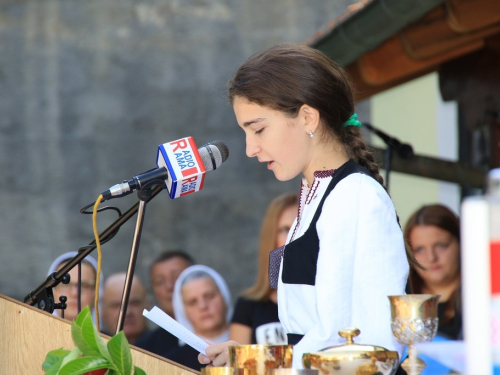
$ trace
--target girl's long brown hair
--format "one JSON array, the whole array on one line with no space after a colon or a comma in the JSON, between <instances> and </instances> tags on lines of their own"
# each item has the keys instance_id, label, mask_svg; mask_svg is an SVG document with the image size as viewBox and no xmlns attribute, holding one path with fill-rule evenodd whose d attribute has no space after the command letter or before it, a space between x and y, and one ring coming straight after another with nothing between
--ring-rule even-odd
<instances>
[{"instance_id":1,"label":"girl's long brown hair","mask_svg":"<svg viewBox=\"0 0 500 375\"><path fill-rule=\"evenodd\" d=\"M268 271L269 267L269 253L276 248L276 240L278 232L278 222L282 213L288 208L294 206L298 206L298 197L294 194L283 194L274 199L269 206L264 217L260 234L257 277L254 285L242 293L247 297L254 300L263 301L268 300L271 290L269 283Z\"/></svg>"}]
</instances>

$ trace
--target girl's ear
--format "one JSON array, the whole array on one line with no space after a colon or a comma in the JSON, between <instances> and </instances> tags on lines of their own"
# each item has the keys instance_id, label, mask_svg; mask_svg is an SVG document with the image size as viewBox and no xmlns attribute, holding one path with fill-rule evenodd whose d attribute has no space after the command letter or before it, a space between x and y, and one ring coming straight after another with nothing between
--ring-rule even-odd
<instances>
[{"instance_id":1,"label":"girl's ear","mask_svg":"<svg viewBox=\"0 0 500 375\"><path fill-rule=\"evenodd\" d=\"M314 134L318 129L320 121L320 115L318 110L304 103L299 110L298 116L303 119L304 129L306 133L312 132Z\"/></svg>"}]
</instances>

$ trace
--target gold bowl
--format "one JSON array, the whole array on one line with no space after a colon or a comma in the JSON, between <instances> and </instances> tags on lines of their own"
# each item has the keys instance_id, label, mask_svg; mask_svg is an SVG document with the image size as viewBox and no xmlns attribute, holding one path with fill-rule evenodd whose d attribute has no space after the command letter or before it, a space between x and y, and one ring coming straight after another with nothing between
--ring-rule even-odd
<instances>
[{"instance_id":1,"label":"gold bowl","mask_svg":"<svg viewBox=\"0 0 500 375\"><path fill-rule=\"evenodd\" d=\"M271 375L319 375L319 374L318 370L308 369L304 369L284 368L279 368L275 369L271 369Z\"/></svg>"},{"instance_id":2,"label":"gold bowl","mask_svg":"<svg viewBox=\"0 0 500 375\"><path fill-rule=\"evenodd\" d=\"M399 364L399 357L398 352L388 350L379 346L355 344L352 338L361 334L358 328L348 327L339 331L339 335L347 340L344 344L323 349L318 352L306 353L302 357L304 368L309 369L315 369L319 370L320 375L373 375L377 374L382 375L392 375L396 370Z\"/></svg>"},{"instance_id":3,"label":"gold bowl","mask_svg":"<svg viewBox=\"0 0 500 375\"><path fill-rule=\"evenodd\" d=\"M243 368L223 367L206 367L201 369L201 375L249 375L249 371L248 370Z\"/></svg>"},{"instance_id":4,"label":"gold bowl","mask_svg":"<svg viewBox=\"0 0 500 375\"><path fill-rule=\"evenodd\" d=\"M292 368L292 359L293 345L241 345L239 346L229 346L229 355L230 367L239 368L245 368L249 370L249 375L271 375L271 370L278 368Z\"/></svg>"}]
</instances>

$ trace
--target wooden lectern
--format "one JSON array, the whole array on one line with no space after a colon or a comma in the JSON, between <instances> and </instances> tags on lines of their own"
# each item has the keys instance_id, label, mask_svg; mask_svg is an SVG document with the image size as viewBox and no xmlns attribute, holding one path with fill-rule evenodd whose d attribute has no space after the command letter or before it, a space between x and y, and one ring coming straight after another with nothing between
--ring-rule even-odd
<instances>
[{"instance_id":1,"label":"wooden lectern","mask_svg":"<svg viewBox=\"0 0 500 375\"><path fill-rule=\"evenodd\" d=\"M71 335L71 323L48 313L0 294L0 375L29 375L44 374L42 367L46 354L51 350L62 348L71 350L75 347ZM138 348L131 346L133 364L141 368L149 375L191 375L200 373L188 368ZM102 335L106 342L110 338L106 335Z\"/></svg>"}]
</instances>

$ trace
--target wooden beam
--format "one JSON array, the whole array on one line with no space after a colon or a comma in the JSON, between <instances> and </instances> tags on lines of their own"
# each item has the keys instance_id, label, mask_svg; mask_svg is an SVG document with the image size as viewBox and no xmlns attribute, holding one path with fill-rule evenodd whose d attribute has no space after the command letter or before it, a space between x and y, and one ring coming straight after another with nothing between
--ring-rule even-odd
<instances>
[{"instance_id":1,"label":"wooden beam","mask_svg":"<svg viewBox=\"0 0 500 375\"><path fill-rule=\"evenodd\" d=\"M456 48L426 59L417 60L408 55L401 38L396 35L384 43L377 49L367 53L361 57L358 61L359 68L362 78L366 83L374 86L386 84L423 73L424 72L436 70L441 63L445 62L480 49L484 46L483 40L474 41Z\"/></svg>"},{"instance_id":2,"label":"wooden beam","mask_svg":"<svg viewBox=\"0 0 500 375\"><path fill-rule=\"evenodd\" d=\"M484 49L487 40L500 34L500 1L482 0L447 0L446 4L437 7L418 20L409 25L398 34L391 37L376 49L366 53L346 68L352 79L357 90L356 97L357 101L361 100L439 69L443 64Z\"/></svg>"},{"instance_id":3,"label":"wooden beam","mask_svg":"<svg viewBox=\"0 0 500 375\"><path fill-rule=\"evenodd\" d=\"M415 155L409 160L400 158L397 154L393 153L392 160L391 171L403 173L426 178L434 179L447 182L456 183L463 187L484 189L488 170L486 169L475 167L469 164L457 162L420 155ZM376 148L372 148L377 163L383 168L384 162L385 149Z\"/></svg>"},{"instance_id":4,"label":"wooden beam","mask_svg":"<svg viewBox=\"0 0 500 375\"><path fill-rule=\"evenodd\" d=\"M477 30L500 22L500 1L496 0L447 0L446 2L448 25L457 32L468 32Z\"/></svg>"},{"instance_id":5,"label":"wooden beam","mask_svg":"<svg viewBox=\"0 0 500 375\"><path fill-rule=\"evenodd\" d=\"M418 72L414 75L401 77L398 79L384 84L376 85L372 85L365 82L359 68L358 63L354 63L349 65L346 69L347 72L350 76L353 83L355 87L355 94L354 92L356 102L366 99L376 94L397 86L406 82L424 75L430 73L435 70L433 67L427 70L423 70Z\"/></svg>"},{"instance_id":6,"label":"wooden beam","mask_svg":"<svg viewBox=\"0 0 500 375\"><path fill-rule=\"evenodd\" d=\"M399 34L405 50L406 54L413 59L418 60L429 59L441 55L446 57L449 52L476 42L481 42L487 37L500 33L500 19L495 23L496 18L491 18L483 19L482 27L470 31L458 32L451 27L449 17L451 17L450 12L443 7L437 7L433 11L429 12L426 16L410 25ZM471 18L476 18L478 11L471 13Z\"/></svg>"}]
</instances>

